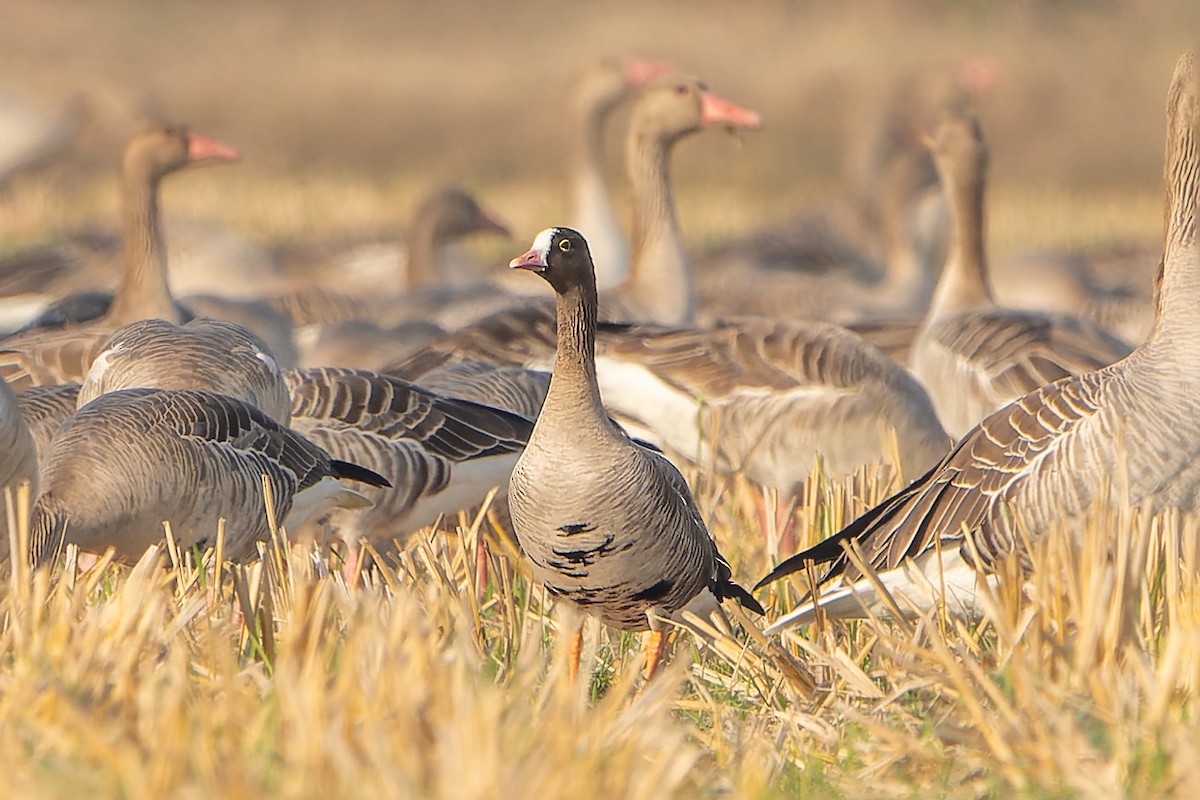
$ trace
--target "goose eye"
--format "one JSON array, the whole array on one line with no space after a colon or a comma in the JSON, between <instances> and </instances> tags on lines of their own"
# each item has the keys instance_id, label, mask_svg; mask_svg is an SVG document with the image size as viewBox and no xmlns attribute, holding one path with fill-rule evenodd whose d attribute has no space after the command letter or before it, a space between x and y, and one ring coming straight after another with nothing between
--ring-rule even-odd
<instances>
[{"instance_id":1,"label":"goose eye","mask_svg":"<svg viewBox=\"0 0 1200 800\"><path fill-rule=\"evenodd\" d=\"M572 249L572 245L570 240L564 239L559 242L559 250L565 253L568 252Z\"/></svg>"},{"instance_id":2,"label":"goose eye","mask_svg":"<svg viewBox=\"0 0 1200 800\"><path fill-rule=\"evenodd\" d=\"M681 95L688 94L690 90L689 86L685 84L681 84L676 87L677 93Z\"/></svg>"}]
</instances>

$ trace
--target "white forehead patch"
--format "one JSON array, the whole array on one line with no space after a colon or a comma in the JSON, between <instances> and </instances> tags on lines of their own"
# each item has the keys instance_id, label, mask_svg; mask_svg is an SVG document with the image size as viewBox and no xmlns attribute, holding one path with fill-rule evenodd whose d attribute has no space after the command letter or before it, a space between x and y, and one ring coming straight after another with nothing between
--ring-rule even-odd
<instances>
[{"instance_id":1,"label":"white forehead patch","mask_svg":"<svg viewBox=\"0 0 1200 800\"><path fill-rule=\"evenodd\" d=\"M539 252L544 263L548 256L554 236L558 234L559 228L548 228L539 233L535 238L532 245L532 249Z\"/></svg>"}]
</instances>

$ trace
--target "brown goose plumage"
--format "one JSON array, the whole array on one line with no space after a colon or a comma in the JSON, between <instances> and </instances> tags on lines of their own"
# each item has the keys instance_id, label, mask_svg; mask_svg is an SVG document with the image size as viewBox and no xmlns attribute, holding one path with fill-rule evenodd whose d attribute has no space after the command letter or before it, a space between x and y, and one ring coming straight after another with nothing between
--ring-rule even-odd
<instances>
[{"instance_id":1,"label":"brown goose plumage","mask_svg":"<svg viewBox=\"0 0 1200 800\"><path fill-rule=\"evenodd\" d=\"M198 390L128 389L101 395L71 416L57 432L41 472L40 493L32 516L30 557L34 563L44 563L67 541L94 553L113 547L119 560L135 561L150 545L164 538L163 520L170 521L175 540L183 549L215 544L220 519L225 523L225 554L239 561L255 556L255 543L267 536L270 526L264 501L263 476L267 476L275 503L275 524L298 524L311 514L336 504L366 505L365 498L336 481L340 477L382 486L386 481L366 468L331 459L328 453L299 434L284 427L253 406L233 398Z\"/></svg>"},{"instance_id":2,"label":"brown goose plumage","mask_svg":"<svg viewBox=\"0 0 1200 800\"><path fill-rule=\"evenodd\" d=\"M949 113L940 125L931 149L949 199L954 228L950 252L930 309L911 353L913 371L929 391L943 424L952 435L959 437L994 410L1050 382L1111 364L1128 354L1131 348L1089 320L1075 316L1002 308L995 304L988 278L983 210L987 152L977 120L966 112Z\"/></svg>"},{"instance_id":3,"label":"brown goose plumage","mask_svg":"<svg viewBox=\"0 0 1200 800\"><path fill-rule=\"evenodd\" d=\"M585 239L572 229L551 228L538 235L530 252L512 262L512 266L537 271L557 292L557 356L546 404L510 481L509 502L515 532L538 577L549 591L615 627L630 630L660 630L661 619L675 614L703 594L720 600L731 596L758 612L760 606L732 581L730 570L708 533L687 484L678 470L660 455L632 442L609 418L601 404L593 357L597 309L594 275Z\"/></svg>"},{"instance_id":4,"label":"brown goose plumage","mask_svg":"<svg viewBox=\"0 0 1200 800\"><path fill-rule=\"evenodd\" d=\"M773 624L771 631L810 623L819 604L829 616L861 616L864 608L883 609L875 588L850 565L842 545L855 540L893 595L919 608L931 608L943 584L949 609L977 613L976 582L1000 558L1020 548L1017 527L1036 536L1057 520L1072 520L1096 500L1148 502L1152 508L1197 509L1200 498L1200 378L1194 368L1200 349L1195 333L1200 311L1200 249L1197 245L1197 202L1200 197L1200 82L1192 52L1179 60L1168 94L1164 180L1166 192L1164 257L1153 332L1147 341L1122 362L1039 388L989 416L969 433L943 461L922 478L862 516L837 535L781 563L760 585L792 573L812 562L827 564L816 604L809 601ZM1124 464L1128 477L1127 496L1112 478L1117 464Z\"/></svg>"},{"instance_id":5,"label":"brown goose plumage","mask_svg":"<svg viewBox=\"0 0 1200 800\"><path fill-rule=\"evenodd\" d=\"M46 460L51 440L61 425L77 409L80 385L72 383L28 387L16 397L21 414L29 428L37 450L39 464Z\"/></svg>"},{"instance_id":6,"label":"brown goose plumage","mask_svg":"<svg viewBox=\"0 0 1200 800\"><path fill-rule=\"evenodd\" d=\"M362 536L377 543L403 537L435 520L478 503L493 486L506 487L508 477L533 427L527 419L490 407L440 396L396 378L359 370L328 368L312 368L285 373L292 393L292 426L337 458L365 466L386 477L392 486L363 490L373 503L373 508L342 514L335 520L343 538L354 543Z\"/></svg>"},{"instance_id":7,"label":"brown goose plumage","mask_svg":"<svg viewBox=\"0 0 1200 800\"><path fill-rule=\"evenodd\" d=\"M122 159L122 195L124 280L105 315L95 321L51 331L31 330L0 340L0 372L18 391L28 386L80 381L106 339L117 328L135 320L157 317L181 323L186 313L175 303L168 285L166 252L159 215L159 183L165 176L192 164L231 161L238 155L227 146L184 128L158 126L142 131L129 140Z\"/></svg>"},{"instance_id":8,"label":"brown goose plumage","mask_svg":"<svg viewBox=\"0 0 1200 800\"><path fill-rule=\"evenodd\" d=\"M569 162L573 220L576 228L586 236L592 251L598 285L602 289L617 285L627 272L629 252L625 236L614 212L604 178L605 151L604 142L605 125L615 110L645 84L670 71L668 62L632 57L609 57L581 69L572 81L568 94L571 102L572 122L576 129L570 140L573 150Z\"/></svg>"},{"instance_id":9,"label":"brown goose plumage","mask_svg":"<svg viewBox=\"0 0 1200 800\"><path fill-rule=\"evenodd\" d=\"M196 320L180 325L160 319L148 319L126 325L109 338L91 366L79 392L78 403L81 407L103 393L129 388L200 389L226 395L252 404L284 426L289 424L291 398L281 370L264 343L246 329L233 323L207 319Z\"/></svg>"}]
</instances>

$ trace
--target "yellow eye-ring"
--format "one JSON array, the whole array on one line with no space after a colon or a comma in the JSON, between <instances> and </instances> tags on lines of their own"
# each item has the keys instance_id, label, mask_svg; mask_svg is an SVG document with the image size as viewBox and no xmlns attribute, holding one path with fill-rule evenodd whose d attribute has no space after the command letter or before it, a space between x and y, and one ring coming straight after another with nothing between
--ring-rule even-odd
<instances>
[{"instance_id":1,"label":"yellow eye-ring","mask_svg":"<svg viewBox=\"0 0 1200 800\"><path fill-rule=\"evenodd\" d=\"M570 251L572 246L571 241L566 239L560 240L559 246L560 250L565 253Z\"/></svg>"}]
</instances>

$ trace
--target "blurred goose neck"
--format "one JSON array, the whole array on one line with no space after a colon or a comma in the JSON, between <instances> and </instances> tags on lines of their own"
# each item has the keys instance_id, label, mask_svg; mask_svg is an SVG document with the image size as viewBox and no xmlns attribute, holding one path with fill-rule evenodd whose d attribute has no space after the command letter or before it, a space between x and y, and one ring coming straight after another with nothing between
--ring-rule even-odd
<instances>
[{"instance_id":1,"label":"blurred goose neck","mask_svg":"<svg viewBox=\"0 0 1200 800\"><path fill-rule=\"evenodd\" d=\"M407 251L406 288L413 289L435 286L443 282L442 276L438 273L437 256L438 243L437 238L437 216L426 209L421 209L413 219L407 242Z\"/></svg>"},{"instance_id":2,"label":"blurred goose neck","mask_svg":"<svg viewBox=\"0 0 1200 800\"><path fill-rule=\"evenodd\" d=\"M931 247L921 248L917 242L917 228L924 220L919 218L922 213L936 217L935 226L945 217L945 199L936 183L932 186L937 195L930 191L921 162L910 153L897 158L887 173L880 211L880 227L884 250L885 276L878 288L885 295L915 310L923 311L929 307L938 278L938 273Z\"/></svg>"},{"instance_id":3,"label":"blurred goose neck","mask_svg":"<svg viewBox=\"0 0 1200 800\"><path fill-rule=\"evenodd\" d=\"M669 151L674 139L666 139L650 131L636 131L630 136L627 157L633 210L633 253L628 277L623 285L623 290L650 320L663 324L687 324L693 321L696 303L686 254L678 227L670 183Z\"/></svg>"},{"instance_id":4,"label":"blurred goose neck","mask_svg":"<svg viewBox=\"0 0 1200 800\"><path fill-rule=\"evenodd\" d=\"M952 228L951 242L946 265L935 292L930 315L931 319L941 319L968 309L995 305L989 281L984 239L984 179L981 169L954 170L945 177Z\"/></svg>"},{"instance_id":5,"label":"blurred goose neck","mask_svg":"<svg viewBox=\"0 0 1200 800\"><path fill-rule=\"evenodd\" d=\"M108 317L109 322L119 325L145 318L161 318L182 324L169 288L167 258L160 219L158 181L143 175L132 174L124 176L122 196L123 212L122 231L124 266L123 283L115 296Z\"/></svg>"},{"instance_id":6,"label":"blurred goose neck","mask_svg":"<svg viewBox=\"0 0 1200 800\"><path fill-rule=\"evenodd\" d=\"M1200 341L1195 332L1200 326L1200 248L1197 241L1197 205L1200 200L1200 142L1196 138L1195 123L1182 129L1169 144L1164 176L1166 200L1163 265L1156 290L1156 322L1150 337L1150 346L1156 349L1187 350L1190 354L1200 350Z\"/></svg>"},{"instance_id":7,"label":"blurred goose neck","mask_svg":"<svg viewBox=\"0 0 1200 800\"><path fill-rule=\"evenodd\" d=\"M580 111L575 122L578 126L570 159L572 204L576 226L588 237L596 269L598 286L606 289L618 284L628 271L628 253L624 245L623 234L611 202L604 178L605 157L603 131L609 108L590 107Z\"/></svg>"}]
</instances>

